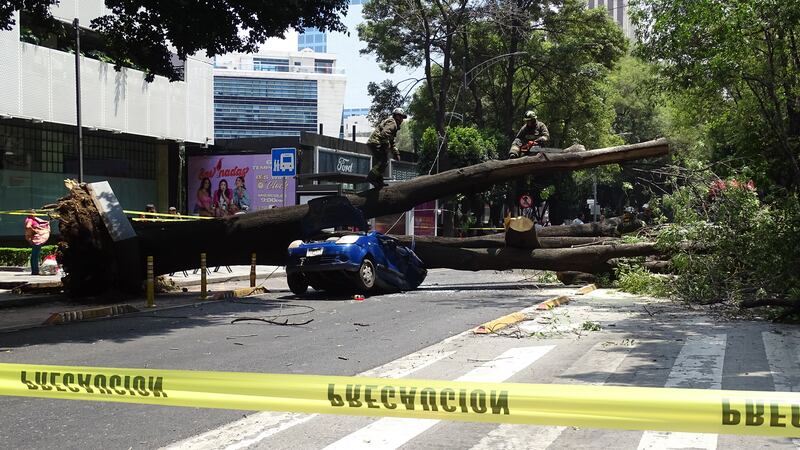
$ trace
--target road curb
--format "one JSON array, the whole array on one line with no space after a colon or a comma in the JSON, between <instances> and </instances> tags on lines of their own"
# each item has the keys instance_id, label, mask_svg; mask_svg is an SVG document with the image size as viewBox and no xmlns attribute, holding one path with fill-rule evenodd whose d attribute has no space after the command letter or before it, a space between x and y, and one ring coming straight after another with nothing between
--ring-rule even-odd
<instances>
[{"instance_id":1,"label":"road curb","mask_svg":"<svg viewBox=\"0 0 800 450\"><path fill-rule=\"evenodd\" d=\"M485 323L477 327L472 331L476 334L489 334L501 329L520 322L526 320L527 315L521 312L516 312Z\"/></svg>"},{"instance_id":2,"label":"road curb","mask_svg":"<svg viewBox=\"0 0 800 450\"><path fill-rule=\"evenodd\" d=\"M569 297L563 296L564 295L552 298L538 304L536 307L537 310L547 310L563 305L568 304L570 301Z\"/></svg>"},{"instance_id":3,"label":"road curb","mask_svg":"<svg viewBox=\"0 0 800 450\"><path fill-rule=\"evenodd\" d=\"M53 325L92 319L109 317L131 313L138 312L141 310L129 304L121 304L103 307L86 309L74 311L69 311L53 313L42 325Z\"/></svg>"},{"instance_id":4,"label":"road curb","mask_svg":"<svg viewBox=\"0 0 800 450\"><path fill-rule=\"evenodd\" d=\"M211 295L210 300L222 300L232 298L240 298L247 297L253 295L257 295L264 294L269 292L269 290L263 287L257 287L253 288L247 287L249 288L241 288L232 290L217 292Z\"/></svg>"},{"instance_id":5,"label":"road curb","mask_svg":"<svg viewBox=\"0 0 800 450\"><path fill-rule=\"evenodd\" d=\"M589 293L597 289L596 285L594 284L590 284L580 288L576 291L576 295L584 295Z\"/></svg>"}]
</instances>

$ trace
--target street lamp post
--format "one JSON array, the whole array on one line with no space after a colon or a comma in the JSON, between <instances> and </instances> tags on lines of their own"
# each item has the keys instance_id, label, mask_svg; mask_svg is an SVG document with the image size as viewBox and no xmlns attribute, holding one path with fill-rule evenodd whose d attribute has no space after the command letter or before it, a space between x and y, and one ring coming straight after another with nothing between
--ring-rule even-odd
<instances>
[{"instance_id":1,"label":"street lamp post","mask_svg":"<svg viewBox=\"0 0 800 450\"><path fill-rule=\"evenodd\" d=\"M73 25L75 29L75 40L76 44L75 53L76 96L76 116L77 134L78 140L77 144L78 149L79 169L79 182L82 184L84 176L83 149L82 123L81 118L81 94L80 71L80 35L79 18L74 18Z\"/></svg>"}]
</instances>

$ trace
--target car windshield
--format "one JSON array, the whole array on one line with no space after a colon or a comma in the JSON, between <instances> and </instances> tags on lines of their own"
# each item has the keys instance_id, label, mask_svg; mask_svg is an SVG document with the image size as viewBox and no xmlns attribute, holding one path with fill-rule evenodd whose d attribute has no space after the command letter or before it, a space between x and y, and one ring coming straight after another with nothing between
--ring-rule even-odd
<instances>
[{"instance_id":1,"label":"car windshield","mask_svg":"<svg viewBox=\"0 0 800 450\"><path fill-rule=\"evenodd\" d=\"M320 235L323 230L331 228L360 230L361 231L367 230L368 226L362 212L351 204L347 198L342 196L327 196L314 199L308 202L309 209L307 215L301 220L301 225L303 236L307 238Z\"/></svg>"}]
</instances>

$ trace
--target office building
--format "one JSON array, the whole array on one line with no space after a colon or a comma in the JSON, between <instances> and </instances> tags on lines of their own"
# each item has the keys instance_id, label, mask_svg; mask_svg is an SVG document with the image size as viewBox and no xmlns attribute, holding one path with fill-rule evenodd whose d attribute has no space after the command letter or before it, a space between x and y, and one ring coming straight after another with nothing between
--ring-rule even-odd
<instances>
[{"instance_id":1,"label":"office building","mask_svg":"<svg viewBox=\"0 0 800 450\"><path fill-rule=\"evenodd\" d=\"M214 72L214 116L215 138L228 139L254 137L300 136L301 132L318 132L321 124L324 135L339 136L346 81L344 71L337 67L335 56L306 50L301 52L267 52L253 55L235 54L216 58Z\"/></svg>"},{"instance_id":2,"label":"office building","mask_svg":"<svg viewBox=\"0 0 800 450\"><path fill-rule=\"evenodd\" d=\"M327 53L327 33L320 31L315 28L308 28L305 32L298 35L298 51L301 51L305 49L309 49L317 53Z\"/></svg>"},{"instance_id":3,"label":"office building","mask_svg":"<svg viewBox=\"0 0 800 450\"><path fill-rule=\"evenodd\" d=\"M360 50L366 47L365 43L359 40L357 25L363 21L362 13L364 0L351 0L347 15L341 18L342 22L347 28L349 35L341 32L333 32L321 33L315 29L309 29L298 35L298 51L308 48L318 52L320 48L337 57L337 66L345 71L347 75L347 82L344 105L345 108L368 108L372 101L367 92L367 86L369 82L380 82L387 79L399 84L402 90L408 89L416 79L424 78L424 72L422 68L415 69L402 67L397 67L394 73L388 73L381 70L373 55L361 55Z\"/></svg>"},{"instance_id":4,"label":"office building","mask_svg":"<svg viewBox=\"0 0 800 450\"><path fill-rule=\"evenodd\" d=\"M357 142L366 143L374 128L367 118L369 112L369 108L346 108L343 112L342 118L343 128L343 134L342 138L346 138ZM355 129L355 135L353 134Z\"/></svg>"},{"instance_id":5,"label":"office building","mask_svg":"<svg viewBox=\"0 0 800 450\"><path fill-rule=\"evenodd\" d=\"M153 82L145 82L145 73L128 67L116 72L111 64L82 55L80 59L84 173L84 181L108 180L125 209L142 209L146 203L154 203L161 212L178 202L179 149L193 145L213 144L212 83L212 61L193 56L178 63L183 67L184 80L172 82L158 74ZM4 210L37 208L54 202L65 194L64 179L79 177L79 151L77 133L75 55L55 39L47 39L47 34L38 35L33 18L17 11L14 15L15 24L8 31L0 30L0 203ZM63 32L74 34L72 20L78 17L82 27L82 53L102 54L103 49L88 46L104 42L88 26L92 19L109 13L102 0L63 0L51 10ZM18 216L0 216L0 236L21 236L23 219Z\"/></svg>"},{"instance_id":6,"label":"office building","mask_svg":"<svg viewBox=\"0 0 800 450\"><path fill-rule=\"evenodd\" d=\"M606 9L611 17L623 31L626 37L630 39L635 39L634 29L630 21L628 0L587 0L587 8L602 8Z\"/></svg>"}]
</instances>

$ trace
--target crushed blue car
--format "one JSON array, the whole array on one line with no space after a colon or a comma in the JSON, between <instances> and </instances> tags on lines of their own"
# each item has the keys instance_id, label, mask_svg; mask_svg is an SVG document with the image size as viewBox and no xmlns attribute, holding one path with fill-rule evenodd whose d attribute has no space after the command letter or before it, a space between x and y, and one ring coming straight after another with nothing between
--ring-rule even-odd
<instances>
[{"instance_id":1,"label":"crushed blue car","mask_svg":"<svg viewBox=\"0 0 800 450\"><path fill-rule=\"evenodd\" d=\"M366 294L377 292L394 292L412 290L418 287L425 279L427 272L422 262L411 249L401 244L397 240L377 232L346 234L340 237L331 237L323 241L307 241L298 240L291 243L288 248L289 258L286 268L287 280L290 290L297 295L305 294L309 286L317 290Z\"/></svg>"}]
</instances>

